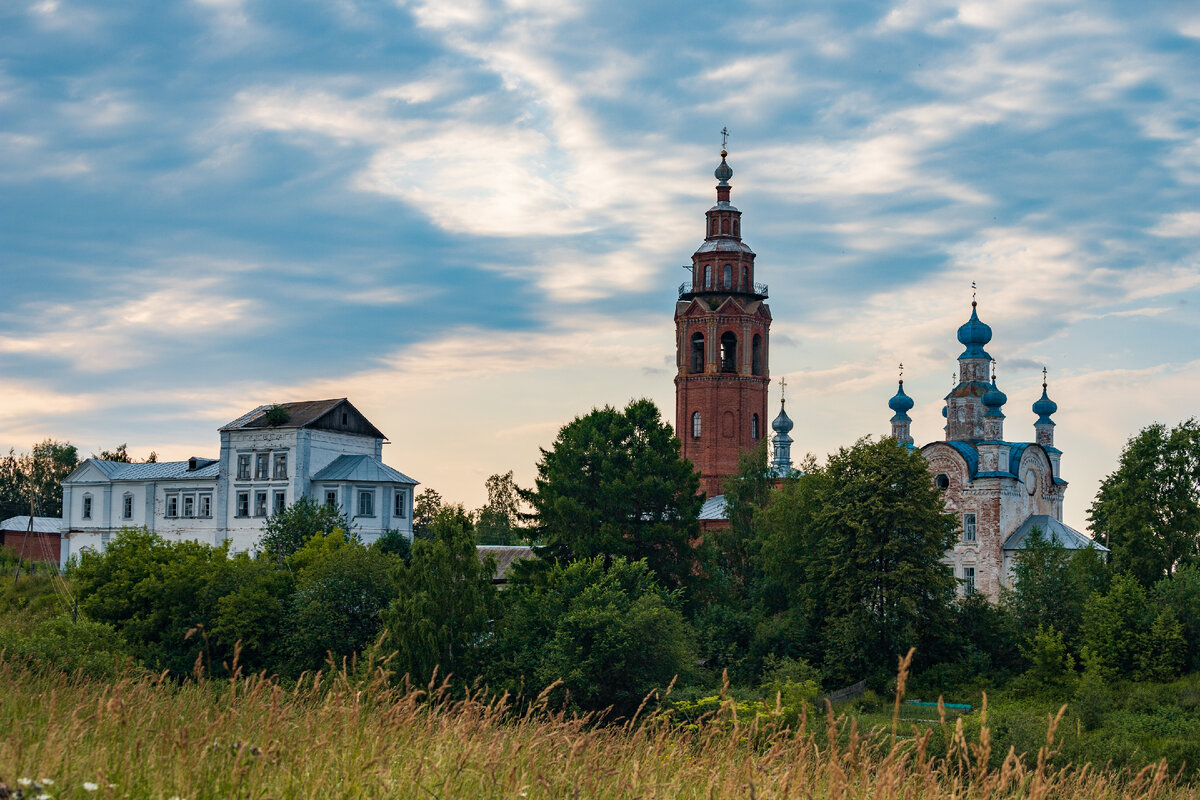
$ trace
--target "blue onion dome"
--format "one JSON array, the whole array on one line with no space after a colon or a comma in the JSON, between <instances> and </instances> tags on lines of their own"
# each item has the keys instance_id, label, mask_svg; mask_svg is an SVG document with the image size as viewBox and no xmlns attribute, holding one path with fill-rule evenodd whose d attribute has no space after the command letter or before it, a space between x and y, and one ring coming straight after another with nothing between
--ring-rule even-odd
<instances>
[{"instance_id":1,"label":"blue onion dome","mask_svg":"<svg viewBox=\"0 0 1200 800\"><path fill-rule=\"evenodd\" d=\"M1044 382L1042 396L1033 404L1032 409L1034 413L1039 415L1038 419L1035 424L1054 424L1050 417L1054 413L1058 410L1057 404L1048 397L1047 390L1047 386Z\"/></svg>"},{"instance_id":2,"label":"blue onion dome","mask_svg":"<svg viewBox=\"0 0 1200 800\"><path fill-rule=\"evenodd\" d=\"M976 309L978 304L972 300L972 311L970 319L958 329L957 335L958 341L967 348L959 358L991 358L983 349L983 346L989 343L992 337L992 330L988 325L979 320Z\"/></svg>"},{"instance_id":3,"label":"blue onion dome","mask_svg":"<svg viewBox=\"0 0 1200 800\"><path fill-rule=\"evenodd\" d=\"M722 159L721 163L716 169L714 173L715 177L720 181L721 185L727 185L728 180L733 176L733 170L726 162L727 151L723 149L720 154Z\"/></svg>"},{"instance_id":4,"label":"blue onion dome","mask_svg":"<svg viewBox=\"0 0 1200 800\"><path fill-rule=\"evenodd\" d=\"M779 414L772 423L772 427L775 432L779 434L787 434L793 429L794 425L793 421L788 416L784 408L784 401L781 399L781 408Z\"/></svg>"},{"instance_id":5,"label":"blue onion dome","mask_svg":"<svg viewBox=\"0 0 1200 800\"><path fill-rule=\"evenodd\" d=\"M893 419L904 420L908 420L907 412L914 407L914 401L904 392L902 379L900 380L897 393L889 400L888 405L890 409L897 413Z\"/></svg>"},{"instance_id":6,"label":"blue onion dome","mask_svg":"<svg viewBox=\"0 0 1200 800\"><path fill-rule=\"evenodd\" d=\"M1004 416L1001 410L1002 406L1007 402L1007 397L1003 392L999 390L993 377L992 383L987 391L982 398L981 402L987 409L986 416L999 417Z\"/></svg>"}]
</instances>

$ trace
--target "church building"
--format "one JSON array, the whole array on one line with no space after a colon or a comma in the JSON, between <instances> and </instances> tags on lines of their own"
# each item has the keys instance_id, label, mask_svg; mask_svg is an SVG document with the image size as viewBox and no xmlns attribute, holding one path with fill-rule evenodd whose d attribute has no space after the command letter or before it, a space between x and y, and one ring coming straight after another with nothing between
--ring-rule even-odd
<instances>
[{"instance_id":1,"label":"church building","mask_svg":"<svg viewBox=\"0 0 1200 800\"><path fill-rule=\"evenodd\" d=\"M228 541L235 552L256 548L266 519L303 497L340 508L363 543L370 543L393 529L412 539L412 497L417 482L382 462L382 450L387 438L345 398L260 406L220 428L220 451L217 458L194 457L182 462L128 463L88 459L63 481L62 561L86 548L101 551L115 532L124 527L143 526L169 539L198 541L218 545Z\"/></svg>"},{"instance_id":2,"label":"church building","mask_svg":"<svg viewBox=\"0 0 1200 800\"><path fill-rule=\"evenodd\" d=\"M958 329L957 339L965 348L958 360L958 383L944 399L945 439L924 445L920 450L928 462L935 483L944 494L947 509L960 520L958 540L945 557L959 580L962 594L982 593L997 601L1001 587L1011 587L1015 558L1035 528L1046 538L1068 549L1096 548L1107 553L1107 549L1062 522L1062 503L1067 484L1060 474L1062 452L1054 446L1056 404L1050 399L1044 376L1042 396L1032 404L1034 441L1007 442L1004 431L1006 395L996 386L995 362L984 348L992 339L992 329L978 318L977 302L973 300L970 319ZM904 391L902 377L897 392L890 400L892 436L903 446L914 448L909 413L915 403Z\"/></svg>"}]
</instances>

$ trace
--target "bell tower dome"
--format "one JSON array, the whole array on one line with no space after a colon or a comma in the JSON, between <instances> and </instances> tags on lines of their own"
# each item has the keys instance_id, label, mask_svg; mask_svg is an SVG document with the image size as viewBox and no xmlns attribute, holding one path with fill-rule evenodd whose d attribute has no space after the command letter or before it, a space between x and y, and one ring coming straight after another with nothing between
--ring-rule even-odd
<instances>
[{"instance_id":1,"label":"bell tower dome","mask_svg":"<svg viewBox=\"0 0 1200 800\"><path fill-rule=\"evenodd\" d=\"M738 455L757 446L765 435L769 381L768 358L768 336L771 317L766 301L768 287L755 281L755 253L741 239L741 212L730 203L732 169L722 148L721 161L715 171L717 203L706 212L705 240L692 256L689 279L680 285L675 312L677 346L676 423L684 457L692 461L701 474L701 489L710 497L723 494L723 480L737 471Z\"/></svg>"}]
</instances>

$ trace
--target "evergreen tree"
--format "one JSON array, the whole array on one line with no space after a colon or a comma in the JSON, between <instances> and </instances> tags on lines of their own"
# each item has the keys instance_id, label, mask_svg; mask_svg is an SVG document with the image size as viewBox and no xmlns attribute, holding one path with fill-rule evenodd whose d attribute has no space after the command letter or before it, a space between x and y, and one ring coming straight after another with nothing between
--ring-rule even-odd
<instances>
[{"instance_id":1,"label":"evergreen tree","mask_svg":"<svg viewBox=\"0 0 1200 800\"><path fill-rule=\"evenodd\" d=\"M1157 607L1169 611L1180 624L1185 643L1184 652L1184 666L1189 671L1200 671L1200 568L1194 565L1181 568L1168 578L1163 578L1153 588L1152 596Z\"/></svg>"},{"instance_id":2,"label":"evergreen tree","mask_svg":"<svg viewBox=\"0 0 1200 800\"><path fill-rule=\"evenodd\" d=\"M1114 576L1107 594L1093 593L1085 606L1082 629L1082 642L1095 659L1096 668L1108 678L1133 676L1140 666L1140 657L1152 619L1145 591L1139 582L1131 575L1124 573Z\"/></svg>"},{"instance_id":3,"label":"evergreen tree","mask_svg":"<svg viewBox=\"0 0 1200 800\"><path fill-rule=\"evenodd\" d=\"M486 480L486 486L488 497L487 503L475 513L475 527L477 543L483 545L513 545L523 538L523 531L519 528L520 506L519 490L513 479L513 471L503 474L493 474Z\"/></svg>"},{"instance_id":4,"label":"evergreen tree","mask_svg":"<svg viewBox=\"0 0 1200 800\"><path fill-rule=\"evenodd\" d=\"M552 449L541 451L535 489L521 494L533 509L536 536L545 543L538 551L544 557L562 563L577 559L599 557L610 563L615 558L644 559L665 586L672 589L692 583L698 571L698 558L693 544L699 535L698 515L702 500L699 491L699 477L690 463L680 458L680 443L651 400L632 400L622 412L607 406L575 419L560 430Z\"/></svg>"}]
</instances>

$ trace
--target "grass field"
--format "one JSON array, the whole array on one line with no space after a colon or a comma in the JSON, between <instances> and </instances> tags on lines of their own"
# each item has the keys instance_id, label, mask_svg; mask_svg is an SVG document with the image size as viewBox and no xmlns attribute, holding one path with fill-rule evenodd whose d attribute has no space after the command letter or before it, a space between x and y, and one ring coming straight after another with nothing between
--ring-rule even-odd
<instances>
[{"instance_id":1,"label":"grass field","mask_svg":"<svg viewBox=\"0 0 1200 800\"><path fill-rule=\"evenodd\" d=\"M545 707L544 699L518 704L505 698L451 697L447 691L397 688L377 669L329 671L290 688L260 677L182 682L133 672L111 683L31 669L0 659L0 707L6 732L0 739L0 781L27 797L96 798L455 798L1108 798L1195 797L1195 790L1172 779L1164 765L1118 775L1078 766L1050 767L1052 745L1023 764L1011 756L992 768L987 726L970 742L948 718L949 757L933 758L903 722L860 731L854 718L803 718L793 730L774 725L769 717L746 720L725 712L686 728L665 712L645 713L632 724L602 725Z\"/></svg>"}]
</instances>

